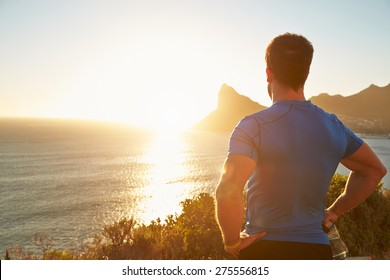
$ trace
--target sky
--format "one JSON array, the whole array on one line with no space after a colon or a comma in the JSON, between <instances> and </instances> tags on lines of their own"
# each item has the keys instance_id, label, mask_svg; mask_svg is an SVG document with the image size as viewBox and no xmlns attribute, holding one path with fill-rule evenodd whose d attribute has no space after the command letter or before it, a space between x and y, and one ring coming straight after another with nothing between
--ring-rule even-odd
<instances>
[{"instance_id":1,"label":"sky","mask_svg":"<svg viewBox=\"0 0 390 280\"><path fill-rule=\"evenodd\" d=\"M304 90L307 98L323 93L349 95L357 93L372 84L384 86L390 83L390 0L355 1L343 0L296 1L230 0L166 0L162 1L142 0L94 0L0 0L0 116L17 116L79 118L109 120L162 129L189 127L216 108L219 89L225 83L240 93L263 105L270 106L266 88L264 53L267 46L274 36L287 32L302 34L312 42L315 50L310 74Z\"/></svg>"}]
</instances>

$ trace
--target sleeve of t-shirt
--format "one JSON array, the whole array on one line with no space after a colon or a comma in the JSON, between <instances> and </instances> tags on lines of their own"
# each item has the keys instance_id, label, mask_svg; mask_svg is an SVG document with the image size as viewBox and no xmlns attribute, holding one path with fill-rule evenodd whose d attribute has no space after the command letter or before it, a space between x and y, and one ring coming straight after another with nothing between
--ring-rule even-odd
<instances>
[{"instance_id":1,"label":"sleeve of t-shirt","mask_svg":"<svg viewBox=\"0 0 390 280\"><path fill-rule=\"evenodd\" d=\"M359 149L363 143L363 140L350 130L350 129L340 122L342 125L347 138L347 145L345 153L343 158L345 158L351 155Z\"/></svg>"},{"instance_id":2,"label":"sleeve of t-shirt","mask_svg":"<svg viewBox=\"0 0 390 280\"><path fill-rule=\"evenodd\" d=\"M240 121L233 131L230 138L229 146L228 155L240 155L245 156L257 161L258 157L259 141L260 133L259 125L253 117L246 117Z\"/></svg>"}]
</instances>

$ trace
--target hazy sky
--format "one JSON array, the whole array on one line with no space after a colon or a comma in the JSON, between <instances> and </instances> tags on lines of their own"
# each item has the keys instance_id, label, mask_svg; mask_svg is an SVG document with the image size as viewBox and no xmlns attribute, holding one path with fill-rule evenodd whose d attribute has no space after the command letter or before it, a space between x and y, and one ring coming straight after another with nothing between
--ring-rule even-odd
<instances>
[{"instance_id":1,"label":"hazy sky","mask_svg":"<svg viewBox=\"0 0 390 280\"><path fill-rule=\"evenodd\" d=\"M108 0L104 1L68 0L0 0L0 116L46 116L118 120L143 125L164 127L189 125L200 119L216 107L219 88L225 83L263 105L270 105L266 92L264 52L267 45L273 37L285 32L301 33L313 43L315 50L311 71L305 90L307 98L323 92L348 95L356 93L373 83L379 86L390 84L390 0L354 1L304 1L196 0L192 1Z\"/></svg>"}]
</instances>

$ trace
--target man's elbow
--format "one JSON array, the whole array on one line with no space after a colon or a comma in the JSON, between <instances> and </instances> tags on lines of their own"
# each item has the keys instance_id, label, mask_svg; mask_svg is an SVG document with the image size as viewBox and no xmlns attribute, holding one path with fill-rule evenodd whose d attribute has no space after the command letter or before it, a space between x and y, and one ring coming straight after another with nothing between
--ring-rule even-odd
<instances>
[{"instance_id":1,"label":"man's elbow","mask_svg":"<svg viewBox=\"0 0 390 280\"><path fill-rule=\"evenodd\" d=\"M387 174L387 169L383 164L375 168L371 169L371 171L370 173L372 178L374 178L378 183L379 184L384 176Z\"/></svg>"},{"instance_id":2,"label":"man's elbow","mask_svg":"<svg viewBox=\"0 0 390 280\"><path fill-rule=\"evenodd\" d=\"M378 171L381 177L381 180L387 173L387 169L383 164L379 169Z\"/></svg>"},{"instance_id":3,"label":"man's elbow","mask_svg":"<svg viewBox=\"0 0 390 280\"><path fill-rule=\"evenodd\" d=\"M217 187L215 193L215 197L218 202L227 196L229 192L229 188L222 182L220 182Z\"/></svg>"},{"instance_id":4,"label":"man's elbow","mask_svg":"<svg viewBox=\"0 0 390 280\"><path fill-rule=\"evenodd\" d=\"M218 185L216 189L215 196L217 202L225 201L229 201L233 198L237 196L238 192L239 192L237 188L234 187L234 184L225 181L221 181Z\"/></svg>"},{"instance_id":5,"label":"man's elbow","mask_svg":"<svg viewBox=\"0 0 390 280\"><path fill-rule=\"evenodd\" d=\"M215 199L218 201L221 195L221 184L219 183L215 191Z\"/></svg>"},{"instance_id":6,"label":"man's elbow","mask_svg":"<svg viewBox=\"0 0 390 280\"><path fill-rule=\"evenodd\" d=\"M373 171L378 178L380 178L380 181L387 173L387 169L383 164L383 163L379 161L379 163L372 169L374 169Z\"/></svg>"}]
</instances>

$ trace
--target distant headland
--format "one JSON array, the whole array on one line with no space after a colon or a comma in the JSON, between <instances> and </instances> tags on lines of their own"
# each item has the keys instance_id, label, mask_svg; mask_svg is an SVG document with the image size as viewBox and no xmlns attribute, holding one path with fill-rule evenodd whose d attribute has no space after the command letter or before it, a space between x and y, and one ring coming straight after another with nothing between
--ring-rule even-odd
<instances>
[{"instance_id":1,"label":"distant headland","mask_svg":"<svg viewBox=\"0 0 390 280\"><path fill-rule=\"evenodd\" d=\"M355 94L345 97L341 95L331 95L323 93L310 99L312 103L331 113L335 114L349 127L356 133L367 134L388 135L390 132L390 84L384 87L379 87L375 85L371 85L367 88ZM194 126L195 129L202 130L227 132L232 130L241 118L267 108L245 96L238 93L230 86L223 84L218 95L218 105L216 109L209 114Z\"/></svg>"},{"instance_id":2,"label":"distant headland","mask_svg":"<svg viewBox=\"0 0 390 280\"><path fill-rule=\"evenodd\" d=\"M253 101L249 98L243 95L238 94L233 88L225 84L223 84L219 92L218 99L218 105L216 109L209 114L203 119L194 126L194 128L200 130L219 131L223 132L232 130L242 118L246 116L254 113L258 111L266 109L268 107L263 106L258 103Z\"/></svg>"}]
</instances>

